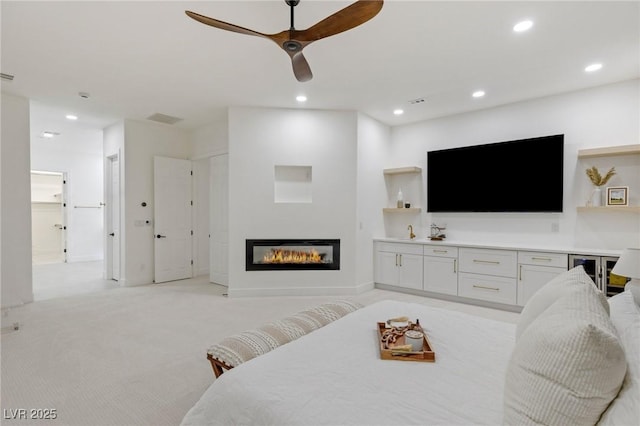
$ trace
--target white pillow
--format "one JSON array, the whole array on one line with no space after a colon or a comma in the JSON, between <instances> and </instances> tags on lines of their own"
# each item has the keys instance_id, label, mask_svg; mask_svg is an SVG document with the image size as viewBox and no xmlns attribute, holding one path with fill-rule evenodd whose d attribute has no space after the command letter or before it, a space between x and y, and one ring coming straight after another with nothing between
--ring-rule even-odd
<instances>
[{"instance_id":1,"label":"white pillow","mask_svg":"<svg viewBox=\"0 0 640 426\"><path fill-rule=\"evenodd\" d=\"M504 423L508 425L594 425L619 391L627 369L624 352L608 313L602 305L599 291L591 284L579 286L558 299L545 310L525 329L516 343L507 369L504 400Z\"/></svg>"},{"instance_id":2,"label":"white pillow","mask_svg":"<svg viewBox=\"0 0 640 426\"><path fill-rule=\"evenodd\" d=\"M640 281L636 280L629 281L625 286L625 291L630 291L632 294L636 304L640 307Z\"/></svg>"},{"instance_id":3,"label":"white pillow","mask_svg":"<svg viewBox=\"0 0 640 426\"><path fill-rule=\"evenodd\" d=\"M518 340L526 328L543 312L561 297L586 285L591 286L597 290L593 281L590 276L586 274L582 265L579 265L555 277L532 295L523 308L516 327L516 341ZM606 297L601 291L598 291L600 303L608 313L609 307Z\"/></svg>"},{"instance_id":4,"label":"white pillow","mask_svg":"<svg viewBox=\"0 0 640 426\"><path fill-rule=\"evenodd\" d=\"M624 292L614 296L609 299L611 319L620 337L627 361L627 372L621 389L618 395L612 402L601 418L599 425L605 426L640 425L640 307L636 304L631 290L627 288Z\"/></svg>"}]
</instances>

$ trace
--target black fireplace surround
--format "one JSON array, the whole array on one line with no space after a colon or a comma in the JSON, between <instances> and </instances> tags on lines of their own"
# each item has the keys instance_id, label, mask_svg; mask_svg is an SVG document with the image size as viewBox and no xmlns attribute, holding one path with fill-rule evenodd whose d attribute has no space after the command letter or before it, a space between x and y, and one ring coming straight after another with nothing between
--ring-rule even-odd
<instances>
[{"instance_id":1,"label":"black fireplace surround","mask_svg":"<svg viewBox=\"0 0 640 426\"><path fill-rule=\"evenodd\" d=\"M246 271L287 270L340 270L340 239L246 239Z\"/></svg>"}]
</instances>

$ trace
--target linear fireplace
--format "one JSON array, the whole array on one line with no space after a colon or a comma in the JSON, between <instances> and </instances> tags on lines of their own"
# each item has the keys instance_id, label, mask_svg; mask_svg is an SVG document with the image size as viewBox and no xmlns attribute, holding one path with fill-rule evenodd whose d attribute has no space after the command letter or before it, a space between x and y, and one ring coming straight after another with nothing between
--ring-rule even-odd
<instances>
[{"instance_id":1,"label":"linear fireplace","mask_svg":"<svg viewBox=\"0 0 640 426\"><path fill-rule=\"evenodd\" d=\"M340 239L246 239L246 271L279 270L340 270Z\"/></svg>"}]
</instances>

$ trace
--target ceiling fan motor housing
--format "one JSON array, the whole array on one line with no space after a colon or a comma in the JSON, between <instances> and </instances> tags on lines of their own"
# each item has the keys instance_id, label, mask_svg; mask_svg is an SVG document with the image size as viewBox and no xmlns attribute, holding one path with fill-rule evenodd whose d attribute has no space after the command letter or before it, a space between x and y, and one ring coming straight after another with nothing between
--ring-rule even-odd
<instances>
[{"instance_id":1,"label":"ceiling fan motor housing","mask_svg":"<svg viewBox=\"0 0 640 426\"><path fill-rule=\"evenodd\" d=\"M302 50L302 45L298 41L292 40L288 40L283 43L283 46L286 51L291 52L296 52Z\"/></svg>"}]
</instances>

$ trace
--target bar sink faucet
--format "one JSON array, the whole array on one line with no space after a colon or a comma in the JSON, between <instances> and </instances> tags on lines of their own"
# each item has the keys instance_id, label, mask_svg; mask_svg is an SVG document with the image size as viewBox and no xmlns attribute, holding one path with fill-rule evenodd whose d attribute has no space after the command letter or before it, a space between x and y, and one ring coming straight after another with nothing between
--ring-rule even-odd
<instances>
[{"instance_id":1,"label":"bar sink faucet","mask_svg":"<svg viewBox=\"0 0 640 426\"><path fill-rule=\"evenodd\" d=\"M412 225L409 225L407 229L410 231L410 236L409 234L410 239L414 239L416 236L413 231L413 229Z\"/></svg>"}]
</instances>

